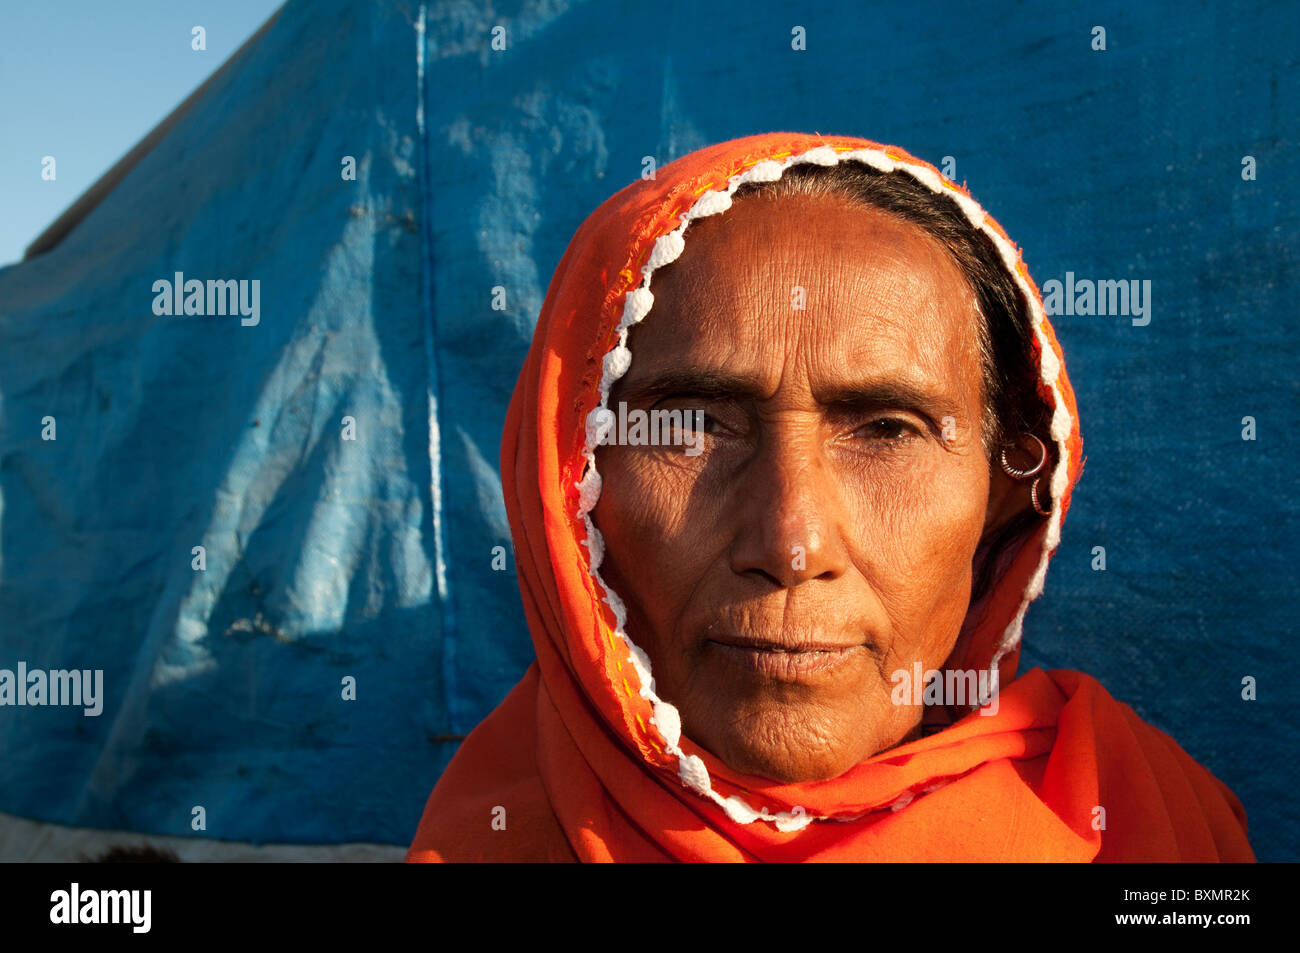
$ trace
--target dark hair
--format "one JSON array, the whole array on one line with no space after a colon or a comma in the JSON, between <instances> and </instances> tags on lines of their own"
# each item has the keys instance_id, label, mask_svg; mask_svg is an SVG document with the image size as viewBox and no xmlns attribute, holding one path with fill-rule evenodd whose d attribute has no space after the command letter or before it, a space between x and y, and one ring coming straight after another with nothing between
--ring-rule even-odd
<instances>
[{"instance_id":1,"label":"dark hair","mask_svg":"<svg viewBox=\"0 0 1300 953\"><path fill-rule=\"evenodd\" d=\"M1042 503L1049 506L1048 482L1054 463L1054 445L1048 437L1049 411L1038 395L1039 369L1034 357L1029 304L1017 283L1008 272L993 241L970 222L953 198L937 193L905 172L882 172L861 162L847 160L830 167L805 162L790 167L775 181L744 183L733 194L733 200L755 195L779 199L797 195L842 197L921 227L947 250L968 281L979 309L978 337L982 368L983 414L980 433L990 466L998 466L1001 448L1026 433L1036 434L1048 449L1047 478L1040 485ZM1001 557L1011 545L1044 518L1030 509L1011 520L980 547L972 595L973 602L985 595L991 587Z\"/></svg>"}]
</instances>

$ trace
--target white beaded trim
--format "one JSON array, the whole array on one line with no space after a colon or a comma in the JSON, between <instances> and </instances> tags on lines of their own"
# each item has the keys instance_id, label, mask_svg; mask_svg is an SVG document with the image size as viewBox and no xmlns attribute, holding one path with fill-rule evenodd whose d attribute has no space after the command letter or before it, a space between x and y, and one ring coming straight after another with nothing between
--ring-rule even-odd
<instances>
[{"instance_id":1,"label":"white beaded trim","mask_svg":"<svg viewBox=\"0 0 1300 953\"><path fill-rule=\"evenodd\" d=\"M778 180L787 168L804 162L830 167L846 160L860 161L882 172L904 171L935 192L955 200L970 222L992 240L1010 274L1030 304L1031 323L1041 349L1040 378L1051 390L1055 405L1049 431L1058 448L1058 461L1050 481L1052 508L1038 566L1023 594L1019 610L1003 634L990 665L991 676L996 673L1001 658L1019 644L1027 606L1042 592L1051 552L1059 541L1063 513L1060 504L1068 483L1068 438L1074 425L1059 388L1060 365L1042 329L1044 318L1041 302L1017 269L1017 250L987 223L983 209L970 197L945 187L936 171L889 157L883 150L863 149L839 152L827 145L781 160L767 159L730 178L726 191L707 190L681 218L680 226L657 239L646 265L642 267L643 283L625 296L624 314L618 325L618 343L604 356L598 406L587 416L584 455L587 462L585 475L578 484L581 499L577 513L587 528L591 572L617 619L616 633L628 649L641 686L639 695L652 705L654 725L668 753L678 757L680 781L689 788L717 803L735 823L747 824L762 819L782 831L798 831L814 820L843 820L801 812L769 812L766 806L756 810L738 796L724 798L714 791L703 760L680 750L681 722L677 708L657 696L649 658L626 634L626 609L621 599L605 582L598 571L604 555L604 539L589 516L599 497L602 482L595 465L595 450L615 419L607 406L611 387L630 368L631 352L627 347L628 329L645 318L654 303L649 288L653 271L676 260L684 249L684 232L692 220L720 213L731 207L733 192L746 183Z\"/></svg>"}]
</instances>

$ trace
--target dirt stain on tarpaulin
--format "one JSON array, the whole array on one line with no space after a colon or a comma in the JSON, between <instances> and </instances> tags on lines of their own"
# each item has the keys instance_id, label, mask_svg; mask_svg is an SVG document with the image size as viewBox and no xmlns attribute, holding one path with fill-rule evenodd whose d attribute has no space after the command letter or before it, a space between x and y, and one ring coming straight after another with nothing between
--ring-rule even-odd
<instances>
[{"instance_id":1,"label":"dirt stain on tarpaulin","mask_svg":"<svg viewBox=\"0 0 1300 953\"><path fill-rule=\"evenodd\" d=\"M269 635L282 644L292 644L298 642L286 632L267 618L262 601L263 590L256 578L251 578L248 583L248 592L256 605L256 610L252 618L239 618L229 624L223 634L228 637L243 633Z\"/></svg>"},{"instance_id":2,"label":"dirt stain on tarpaulin","mask_svg":"<svg viewBox=\"0 0 1300 953\"><path fill-rule=\"evenodd\" d=\"M251 619L245 618L236 620L229 625L224 633L227 637L237 633L247 633L264 634L272 636L275 640L284 644L290 644L296 642L289 635L266 619L261 612L257 612Z\"/></svg>"}]
</instances>

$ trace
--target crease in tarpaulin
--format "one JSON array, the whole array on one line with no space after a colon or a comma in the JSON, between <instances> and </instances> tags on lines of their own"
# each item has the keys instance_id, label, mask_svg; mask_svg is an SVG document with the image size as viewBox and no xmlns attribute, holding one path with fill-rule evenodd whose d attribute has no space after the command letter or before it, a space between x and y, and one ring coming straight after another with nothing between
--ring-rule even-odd
<instances>
[{"instance_id":1,"label":"crease in tarpaulin","mask_svg":"<svg viewBox=\"0 0 1300 953\"><path fill-rule=\"evenodd\" d=\"M603 538L590 516L600 495L601 481L594 454L614 423L607 404L613 384L630 369L632 354L627 346L629 329L644 319L654 305L650 281L655 270L676 260L685 248L684 234L693 220L721 213L731 207L733 193L744 183L775 181L792 165L810 163L830 167L844 161L859 161L883 173L903 171L935 193L951 198L977 230L990 239L1004 266L1027 303L1033 336L1040 350L1039 378L1054 400L1049 433L1059 453L1050 484L1052 510L1041 543L1038 565L1022 592L1019 608L999 639L989 666L992 691L979 702L984 706L999 690L998 670L1002 658L1018 646L1028 605L1042 592L1047 566L1059 540L1070 467L1069 438L1074 424L1060 388L1061 365L1044 330L1044 312L1034 288L1019 266L1020 252L974 199L942 177L935 169L889 154L887 148L832 147L826 143L795 156L763 159L729 177L726 189L701 189L700 197L679 218L679 225L654 240L648 260L641 269L642 281L624 294L624 309L614 346L603 356L597 406L587 415L583 453L586 463L581 480L576 484L580 501L575 515L585 524L590 571L616 618L615 633L627 646L640 686L639 694L654 710L651 722L669 754L677 759L679 781L721 807L732 821L745 825L761 818L782 831L798 831L815 820L845 820L799 811L769 812L766 807L754 808L736 794L725 798L714 789L704 760L681 750L681 716L676 707L657 696L648 655L628 637L626 607L597 571L605 551Z\"/></svg>"},{"instance_id":2,"label":"crease in tarpaulin","mask_svg":"<svg viewBox=\"0 0 1300 953\"><path fill-rule=\"evenodd\" d=\"M437 361L437 333L434 309L431 167L427 119L426 45L427 4L421 2L416 25L416 129L419 153L419 185L421 209L421 277L424 314L429 461L430 465L430 509L435 555L434 564L440 623L440 656L442 663L443 692L450 731L464 731L459 711L455 662L456 624L452 593L447 571L440 422L440 378Z\"/></svg>"}]
</instances>

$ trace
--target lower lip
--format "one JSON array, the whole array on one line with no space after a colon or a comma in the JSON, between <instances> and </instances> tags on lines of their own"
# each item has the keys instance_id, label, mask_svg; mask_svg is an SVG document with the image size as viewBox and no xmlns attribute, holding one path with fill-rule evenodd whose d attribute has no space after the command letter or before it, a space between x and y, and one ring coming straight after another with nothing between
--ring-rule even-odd
<instances>
[{"instance_id":1,"label":"lower lip","mask_svg":"<svg viewBox=\"0 0 1300 953\"><path fill-rule=\"evenodd\" d=\"M766 650L717 642L709 642L722 657L732 664L766 678L784 681L795 681L835 671L858 657L865 651L863 646L851 646L834 650L782 651Z\"/></svg>"}]
</instances>

